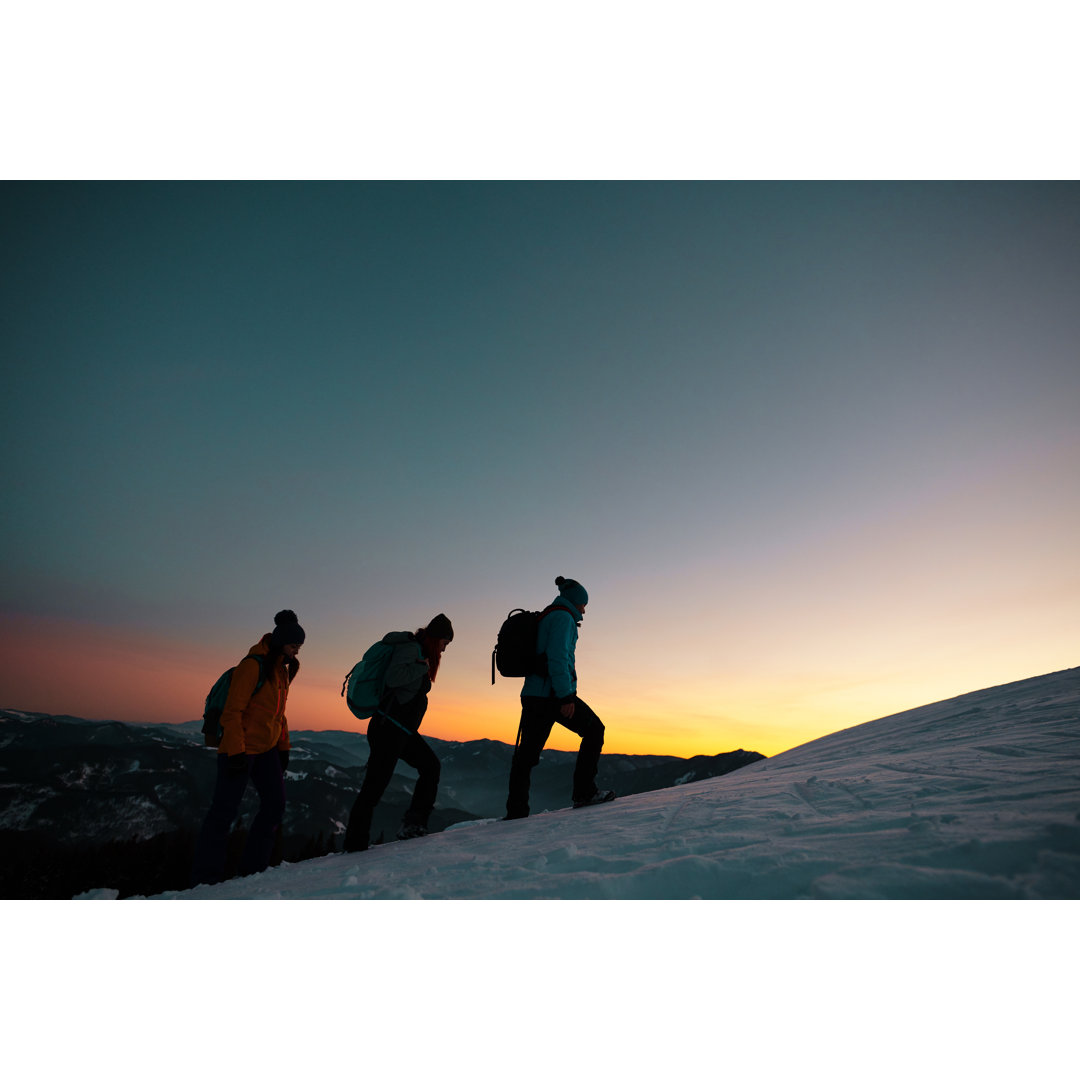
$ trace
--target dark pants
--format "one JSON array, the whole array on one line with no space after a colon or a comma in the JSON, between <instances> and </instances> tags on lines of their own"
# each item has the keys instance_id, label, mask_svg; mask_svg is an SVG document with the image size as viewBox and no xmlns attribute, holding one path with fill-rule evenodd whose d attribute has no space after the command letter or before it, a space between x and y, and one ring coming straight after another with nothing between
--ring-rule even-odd
<instances>
[{"instance_id":1,"label":"dark pants","mask_svg":"<svg viewBox=\"0 0 1080 1080\"><path fill-rule=\"evenodd\" d=\"M507 805L507 817L526 817L529 813L529 791L531 770L538 764L541 753L554 724L558 723L582 737L574 771L572 801L586 800L596 793L595 779L604 740L604 725L590 707L578 698L575 702L575 711L572 720L561 716L559 702L556 698L522 697L522 711L519 741L512 758Z\"/></svg>"},{"instance_id":2,"label":"dark pants","mask_svg":"<svg viewBox=\"0 0 1080 1080\"><path fill-rule=\"evenodd\" d=\"M426 827L435 802L441 769L440 762L429 745L418 733L403 730L383 715L377 714L369 723L367 735L370 749L364 780L351 810L345 840L345 851L363 851L369 846L371 826L374 809L383 796L400 759L419 773L410 805L403 817L403 823Z\"/></svg>"},{"instance_id":3,"label":"dark pants","mask_svg":"<svg viewBox=\"0 0 1080 1080\"><path fill-rule=\"evenodd\" d=\"M253 782L260 801L258 811L248 833L240 868L241 875L256 873L266 869L269 863L276 835L283 819L285 807L285 790L279 752L276 748L261 754L247 756L248 772L235 773L230 770L227 755L217 754L217 778L212 802L198 839L192 877L193 884L220 882L224 879L228 836L239 811L249 778Z\"/></svg>"}]
</instances>

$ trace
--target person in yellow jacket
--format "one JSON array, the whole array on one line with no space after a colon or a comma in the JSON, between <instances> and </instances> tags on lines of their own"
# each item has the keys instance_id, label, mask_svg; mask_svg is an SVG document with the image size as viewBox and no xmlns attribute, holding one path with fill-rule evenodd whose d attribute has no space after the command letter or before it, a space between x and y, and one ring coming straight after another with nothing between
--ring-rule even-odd
<instances>
[{"instance_id":1,"label":"person in yellow jacket","mask_svg":"<svg viewBox=\"0 0 1080 1080\"><path fill-rule=\"evenodd\" d=\"M216 784L212 802L198 838L192 876L192 884L215 883L224 879L228 836L237 814L249 779L253 782L259 797L259 809L249 831L240 866L241 875L259 872L267 868L285 809L284 773L287 767L290 743L285 711L289 688L299 669L298 652L306 636L294 612L285 610L276 613L274 630L260 639L234 669L221 719L223 734L218 748Z\"/></svg>"}]
</instances>

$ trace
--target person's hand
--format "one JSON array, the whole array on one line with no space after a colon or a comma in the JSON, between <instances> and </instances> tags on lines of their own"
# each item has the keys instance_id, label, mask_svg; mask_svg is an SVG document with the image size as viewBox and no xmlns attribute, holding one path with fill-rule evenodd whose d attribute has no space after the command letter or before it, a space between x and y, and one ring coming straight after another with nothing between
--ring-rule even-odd
<instances>
[{"instance_id":1,"label":"person's hand","mask_svg":"<svg viewBox=\"0 0 1080 1080\"><path fill-rule=\"evenodd\" d=\"M288 749L279 750L279 758L281 765L282 774L284 775L288 768L289 758L290 754Z\"/></svg>"},{"instance_id":2,"label":"person's hand","mask_svg":"<svg viewBox=\"0 0 1080 1080\"><path fill-rule=\"evenodd\" d=\"M571 701L560 706L560 713L562 717L569 720L573 718L575 710L575 703Z\"/></svg>"},{"instance_id":3,"label":"person's hand","mask_svg":"<svg viewBox=\"0 0 1080 1080\"><path fill-rule=\"evenodd\" d=\"M236 775L243 775L247 773L249 769L248 757L246 753L240 753L233 755L229 755L227 761L227 766L230 773Z\"/></svg>"}]
</instances>

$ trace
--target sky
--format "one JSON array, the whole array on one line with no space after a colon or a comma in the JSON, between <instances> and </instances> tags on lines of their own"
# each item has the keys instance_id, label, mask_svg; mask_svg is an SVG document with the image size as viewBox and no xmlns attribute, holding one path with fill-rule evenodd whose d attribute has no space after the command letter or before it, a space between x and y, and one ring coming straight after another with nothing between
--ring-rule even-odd
<instances>
[{"instance_id":1,"label":"sky","mask_svg":"<svg viewBox=\"0 0 1080 1080\"><path fill-rule=\"evenodd\" d=\"M0 188L3 499L0 706L108 719L180 722L199 718L208 686L291 607L308 633L288 713L292 727L361 729L340 698L341 679L373 640L446 612L455 628L422 730L438 738L515 740L519 683L490 677L490 656L501 619L514 607L541 608L554 598L556 575L578 578L591 594L578 645L579 693L605 721L610 751L709 755L742 747L771 755L842 728L965 692L1076 665L1080 540L1080 184L1064 182L390 182L4 183ZM556 730L549 745L570 750L577 740Z\"/></svg>"}]
</instances>

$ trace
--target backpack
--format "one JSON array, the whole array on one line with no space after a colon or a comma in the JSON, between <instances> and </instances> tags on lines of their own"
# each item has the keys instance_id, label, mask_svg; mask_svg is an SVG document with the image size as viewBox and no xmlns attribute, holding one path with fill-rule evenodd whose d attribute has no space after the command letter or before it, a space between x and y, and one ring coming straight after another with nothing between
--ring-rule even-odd
<instances>
[{"instance_id":1,"label":"backpack","mask_svg":"<svg viewBox=\"0 0 1080 1080\"><path fill-rule=\"evenodd\" d=\"M349 710L359 719L366 719L374 714L382 698L383 684L390 659L398 642L381 640L371 645L347 675L343 683L341 696L345 697Z\"/></svg>"},{"instance_id":2,"label":"backpack","mask_svg":"<svg viewBox=\"0 0 1080 1080\"><path fill-rule=\"evenodd\" d=\"M505 677L521 677L534 674L547 676L547 658L537 653L537 634L540 621L553 610L562 610L552 605L541 611L527 611L523 609L513 609L500 628L492 655L492 684L494 686L496 669Z\"/></svg>"},{"instance_id":3,"label":"backpack","mask_svg":"<svg viewBox=\"0 0 1080 1080\"><path fill-rule=\"evenodd\" d=\"M220 719L226 703L231 683L231 678L237 667L232 667L224 672L213 685L205 701L202 730L205 746L218 747L224 734ZM266 682L262 658L254 654L259 670L259 675L252 697Z\"/></svg>"}]
</instances>

